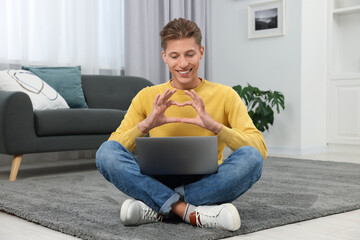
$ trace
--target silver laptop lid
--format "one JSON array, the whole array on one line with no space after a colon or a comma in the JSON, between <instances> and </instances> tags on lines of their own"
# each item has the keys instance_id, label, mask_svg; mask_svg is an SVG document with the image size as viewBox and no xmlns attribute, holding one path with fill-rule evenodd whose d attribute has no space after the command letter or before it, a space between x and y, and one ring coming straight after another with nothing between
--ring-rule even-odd
<instances>
[{"instance_id":1,"label":"silver laptop lid","mask_svg":"<svg viewBox=\"0 0 360 240\"><path fill-rule=\"evenodd\" d=\"M182 175L205 174L209 174L217 172L218 166L217 137L215 136L201 136L197 137L143 137L135 139L141 173L148 175Z\"/></svg>"}]
</instances>

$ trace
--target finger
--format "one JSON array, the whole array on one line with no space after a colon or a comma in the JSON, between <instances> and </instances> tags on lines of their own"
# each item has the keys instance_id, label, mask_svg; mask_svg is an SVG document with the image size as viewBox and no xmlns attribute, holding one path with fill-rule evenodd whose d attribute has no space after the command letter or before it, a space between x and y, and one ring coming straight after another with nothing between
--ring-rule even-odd
<instances>
[{"instance_id":1,"label":"finger","mask_svg":"<svg viewBox=\"0 0 360 240\"><path fill-rule=\"evenodd\" d=\"M192 93L195 98L197 103L198 103L201 108L204 108L205 106L205 105L201 96L200 96L193 90L191 90Z\"/></svg>"},{"instance_id":2,"label":"finger","mask_svg":"<svg viewBox=\"0 0 360 240\"><path fill-rule=\"evenodd\" d=\"M159 97L160 99L160 94L158 93L155 98L153 103L155 104L153 105L158 105Z\"/></svg>"},{"instance_id":3,"label":"finger","mask_svg":"<svg viewBox=\"0 0 360 240\"><path fill-rule=\"evenodd\" d=\"M164 99L164 101L166 101L171 98L172 95L176 93L175 92L178 90L176 88L172 90L168 93L167 94Z\"/></svg>"},{"instance_id":4,"label":"finger","mask_svg":"<svg viewBox=\"0 0 360 240\"><path fill-rule=\"evenodd\" d=\"M195 100L195 98L193 94L194 93L189 92L191 91L185 90L184 93L186 94L194 100Z\"/></svg>"},{"instance_id":5,"label":"finger","mask_svg":"<svg viewBox=\"0 0 360 240\"><path fill-rule=\"evenodd\" d=\"M198 102L202 103L202 101L201 97L198 95L197 94L194 90L188 91L186 89L186 92L184 91L187 95L191 97L196 103ZM200 104L202 105L204 104Z\"/></svg>"},{"instance_id":6,"label":"finger","mask_svg":"<svg viewBox=\"0 0 360 240\"><path fill-rule=\"evenodd\" d=\"M173 105L175 105L179 107L181 107L181 104L176 101L172 100L171 100L167 102L166 103L166 108L168 108Z\"/></svg>"},{"instance_id":7,"label":"finger","mask_svg":"<svg viewBox=\"0 0 360 240\"><path fill-rule=\"evenodd\" d=\"M182 118L181 121L181 123L195 124L196 125L201 126L198 121L199 120L197 120L194 118Z\"/></svg>"},{"instance_id":8,"label":"finger","mask_svg":"<svg viewBox=\"0 0 360 240\"><path fill-rule=\"evenodd\" d=\"M159 99L158 103L161 104L164 102L165 96L169 93L170 89L168 87L161 95Z\"/></svg>"},{"instance_id":9,"label":"finger","mask_svg":"<svg viewBox=\"0 0 360 240\"><path fill-rule=\"evenodd\" d=\"M172 105L180 106L182 105L178 102L174 100L169 100L167 103L167 105L168 107Z\"/></svg>"},{"instance_id":10,"label":"finger","mask_svg":"<svg viewBox=\"0 0 360 240\"><path fill-rule=\"evenodd\" d=\"M194 108L195 104L194 101L187 101L185 102L184 102L178 105L180 107L189 106L193 106Z\"/></svg>"},{"instance_id":11,"label":"finger","mask_svg":"<svg viewBox=\"0 0 360 240\"><path fill-rule=\"evenodd\" d=\"M168 123L180 123L181 122L181 118L175 117L169 117L171 118L166 118L165 122Z\"/></svg>"},{"instance_id":12,"label":"finger","mask_svg":"<svg viewBox=\"0 0 360 240\"><path fill-rule=\"evenodd\" d=\"M196 100L198 101L202 101L202 98L193 90L191 90L191 92Z\"/></svg>"}]
</instances>

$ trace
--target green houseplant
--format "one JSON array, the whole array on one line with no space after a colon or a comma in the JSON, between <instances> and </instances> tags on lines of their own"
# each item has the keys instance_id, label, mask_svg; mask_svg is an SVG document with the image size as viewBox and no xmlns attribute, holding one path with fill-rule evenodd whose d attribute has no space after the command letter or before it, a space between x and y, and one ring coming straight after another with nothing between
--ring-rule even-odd
<instances>
[{"instance_id":1,"label":"green houseplant","mask_svg":"<svg viewBox=\"0 0 360 240\"><path fill-rule=\"evenodd\" d=\"M285 109L285 103L284 96L281 92L268 90L269 91L263 91L256 87L254 87L249 84L245 87L239 85L232 87L239 95L243 100L247 107L248 113L257 129L262 132L269 129L269 125L273 125L274 119L274 107L279 114L280 112L280 108Z\"/></svg>"}]
</instances>

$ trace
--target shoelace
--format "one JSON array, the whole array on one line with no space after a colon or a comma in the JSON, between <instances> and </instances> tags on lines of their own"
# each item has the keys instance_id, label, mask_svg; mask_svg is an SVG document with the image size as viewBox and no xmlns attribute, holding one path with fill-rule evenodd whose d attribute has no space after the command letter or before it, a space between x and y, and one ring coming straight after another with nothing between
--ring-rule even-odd
<instances>
[{"instance_id":1,"label":"shoelace","mask_svg":"<svg viewBox=\"0 0 360 240\"><path fill-rule=\"evenodd\" d=\"M218 223L216 219L217 215L208 215L205 213L201 213L197 211L196 212L196 223L198 227L207 228L222 228ZM200 217L201 215L201 219L200 221Z\"/></svg>"},{"instance_id":2,"label":"shoelace","mask_svg":"<svg viewBox=\"0 0 360 240\"><path fill-rule=\"evenodd\" d=\"M145 208L147 209L141 209L143 213L142 214L142 220L147 221L160 221L162 220L162 216L153 210L149 208Z\"/></svg>"}]
</instances>

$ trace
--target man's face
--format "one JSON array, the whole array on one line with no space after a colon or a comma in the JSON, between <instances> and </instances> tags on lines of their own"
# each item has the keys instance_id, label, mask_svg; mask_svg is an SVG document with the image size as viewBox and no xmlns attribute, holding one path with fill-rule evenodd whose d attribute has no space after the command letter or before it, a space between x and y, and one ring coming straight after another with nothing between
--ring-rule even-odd
<instances>
[{"instance_id":1,"label":"man's face","mask_svg":"<svg viewBox=\"0 0 360 240\"><path fill-rule=\"evenodd\" d=\"M194 88L200 84L201 82L198 77L198 71L199 65L204 53L204 46L199 47L196 43L194 38L186 38L182 39L176 40L171 40L167 41L167 45L166 49L162 52L162 56L165 63L168 64L168 67L173 76L172 86L179 89L190 89Z\"/></svg>"}]
</instances>

